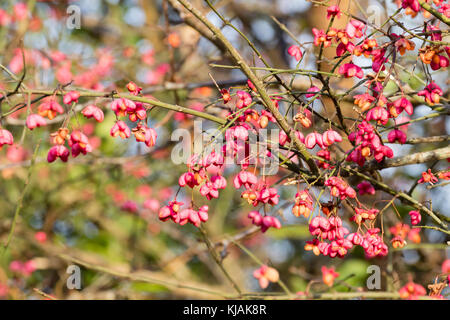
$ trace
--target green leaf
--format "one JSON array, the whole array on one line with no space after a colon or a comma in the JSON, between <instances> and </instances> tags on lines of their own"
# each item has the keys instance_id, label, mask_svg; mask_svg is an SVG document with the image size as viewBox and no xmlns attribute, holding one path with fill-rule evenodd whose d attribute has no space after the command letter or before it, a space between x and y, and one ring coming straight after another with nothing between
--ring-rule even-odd
<instances>
[{"instance_id":1,"label":"green leaf","mask_svg":"<svg viewBox=\"0 0 450 320\"><path fill-rule=\"evenodd\" d=\"M369 275L367 272L367 267L371 264L364 260L355 259L351 259L346 261L335 270L340 274L337 280L341 280L351 277L344 281L350 285L360 287L365 287L367 278ZM346 287L341 285L335 286L338 291L341 289L347 291L349 290Z\"/></svg>"},{"instance_id":2,"label":"green leaf","mask_svg":"<svg viewBox=\"0 0 450 320\"><path fill-rule=\"evenodd\" d=\"M267 235L275 239L305 239L309 237L310 236L308 228L306 225L288 225L290 226L285 226L280 229L270 229L267 231Z\"/></svg>"}]
</instances>

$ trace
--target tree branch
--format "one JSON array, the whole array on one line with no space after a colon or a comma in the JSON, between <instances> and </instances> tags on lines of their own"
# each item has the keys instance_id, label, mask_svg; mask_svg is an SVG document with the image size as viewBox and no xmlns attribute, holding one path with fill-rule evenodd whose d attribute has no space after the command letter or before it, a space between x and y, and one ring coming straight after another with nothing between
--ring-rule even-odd
<instances>
[{"instance_id":1,"label":"tree branch","mask_svg":"<svg viewBox=\"0 0 450 320\"><path fill-rule=\"evenodd\" d=\"M390 159L386 159L381 162L376 162L376 160L373 160L365 164L361 169L363 171L377 170L386 168L403 166L421 163L424 163L430 161L442 160L450 157L450 146L430 151L416 153L407 155L402 157L398 157Z\"/></svg>"},{"instance_id":2,"label":"tree branch","mask_svg":"<svg viewBox=\"0 0 450 320\"><path fill-rule=\"evenodd\" d=\"M207 113L184 107L177 105L171 104L148 98L126 94L111 93L94 91L80 91L80 97L90 97L113 98L118 99L123 98L152 105L158 107L188 114L209 120L223 125L228 121L221 118ZM58 91L56 93L50 90L37 90L31 89L20 92L26 94L40 94L49 96L54 94L59 95L63 95L64 93ZM13 112L2 115L5 117ZM20 109L18 109L13 111L15 112Z\"/></svg>"},{"instance_id":3,"label":"tree branch","mask_svg":"<svg viewBox=\"0 0 450 320\"><path fill-rule=\"evenodd\" d=\"M443 22L449 26L450 26L450 19L430 6L428 3L423 0L418 0L422 8L430 13Z\"/></svg>"},{"instance_id":4,"label":"tree branch","mask_svg":"<svg viewBox=\"0 0 450 320\"><path fill-rule=\"evenodd\" d=\"M223 44L226 47L235 63L239 66L244 73L254 85L262 100L267 109L272 113L280 126L291 139L303 158L308 164L313 173L318 174L318 167L310 154L298 138L283 116L275 106L264 88L264 85L251 69L240 54L217 27L204 17L200 11L193 7L191 3L185 0L176 0L181 4L199 20L213 32L213 33Z\"/></svg>"}]
</instances>

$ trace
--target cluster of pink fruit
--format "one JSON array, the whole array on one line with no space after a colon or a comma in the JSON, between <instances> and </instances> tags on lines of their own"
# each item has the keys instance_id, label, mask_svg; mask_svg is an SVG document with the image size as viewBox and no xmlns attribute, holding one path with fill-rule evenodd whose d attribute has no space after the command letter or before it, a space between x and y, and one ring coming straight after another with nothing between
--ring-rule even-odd
<instances>
[{"instance_id":1,"label":"cluster of pink fruit","mask_svg":"<svg viewBox=\"0 0 450 320\"><path fill-rule=\"evenodd\" d=\"M263 233L267 231L270 227L275 227L273 228L279 229L281 228L281 224L279 220L275 217L271 216L263 216L257 211L251 211L248 215L254 225L261 227L261 230Z\"/></svg>"},{"instance_id":2,"label":"cluster of pink fruit","mask_svg":"<svg viewBox=\"0 0 450 320\"><path fill-rule=\"evenodd\" d=\"M348 250L353 247L353 243L344 237L349 233L347 228L343 227L342 220L338 217L333 215L328 218L317 216L312 219L309 225L309 232L317 238L306 243L305 250L312 250L315 255L322 254L333 258L337 256L342 258L347 254ZM323 241L328 239L330 242Z\"/></svg>"},{"instance_id":3,"label":"cluster of pink fruit","mask_svg":"<svg viewBox=\"0 0 450 320\"><path fill-rule=\"evenodd\" d=\"M64 162L68 161L69 153L69 149L64 146L65 141L68 134L68 128L61 128L57 132L52 134L52 139L51 140L54 145L49 151L47 157L48 162L54 162L58 157ZM68 144L71 149L72 156L75 158L81 153L85 155L92 151L92 147L87 136L80 131L76 130L70 134L68 140Z\"/></svg>"},{"instance_id":4,"label":"cluster of pink fruit","mask_svg":"<svg viewBox=\"0 0 450 320\"><path fill-rule=\"evenodd\" d=\"M355 198L356 196L356 192L352 187L348 185L348 183L341 178L339 177L330 177L325 181L325 185L329 187L330 188L330 192L332 196L337 197L343 200L347 198Z\"/></svg>"},{"instance_id":5,"label":"cluster of pink fruit","mask_svg":"<svg viewBox=\"0 0 450 320\"><path fill-rule=\"evenodd\" d=\"M122 98L114 100L111 104L111 108L118 117L128 115L130 122L142 121L137 126L131 130L124 121L117 120L109 132L114 137L119 136L124 139L129 138L133 132L137 142L143 142L149 147L155 146L157 134L153 128L149 128L146 124L142 122L147 116L147 110L144 104L139 102L134 102L128 99ZM58 131L51 134L51 142L54 146L50 148L47 158L48 162L53 162L59 158L65 163L68 159L70 152L65 145L67 139L73 158L77 156L81 153L85 154L92 151L92 147L87 136L79 130L75 130L69 135L69 131L67 127L63 126ZM47 125L46 117L50 120L54 119L56 115L64 113L64 108L56 101L53 95L39 105L37 114L31 114L27 116L26 125L30 130ZM104 121L104 114L102 110L94 104L89 104L80 112L87 118L93 118L98 122ZM63 103L69 105L77 103L81 95L79 91L70 91L63 95ZM12 145L14 140L12 134L8 131L4 129L0 129L0 147L5 144ZM140 88L131 81L126 87L132 94L136 95L140 92Z\"/></svg>"},{"instance_id":6,"label":"cluster of pink fruit","mask_svg":"<svg viewBox=\"0 0 450 320\"><path fill-rule=\"evenodd\" d=\"M357 232L353 233L349 233L348 229L342 226L342 220L336 216L331 216L330 218L320 217L313 218L309 226L309 229L312 235L316 236L317 238L307 242L304 250L311 251L316 255L322 254L332 258L336 257L343 258L353 246L360 245L364 250L367 258L373 258L379 256L385 256L388 252L388 248L379 234L380 230L377 228L368 229L366 233L363 235ZM329 243L323 240L329 240Z\"/></svg>"},{"instance_id":7,"label":"cluster of pink fruit","mask_svg":"<svg viewBox=\"0 0 450 320\"><path fill-rule=\"evenodd\" d=\"M225 189L227 182L225 178L220 174L223 169L224 160L222 155L213 151L202 158L197 154L193 154L187 161L188 172L183 173L179 178L178 182L180 187L187 187L194 188L199 186L199 192L209 200L219 197L219 189ZM199 227L201 222L206 222L208 219L208 205L201 206L197 211L193 207L179 211L181 202L176 201L176 198L167 205L160 209L159 214L160 220L165 221L170 218L176 223L183 225L189 222L198 227Z\"/></svg>"},{"instance_id":8,"label":"cluster of pink fruit","mask_svg":"<svg viewBox=\"0 0 450 320\"><path fill-rule=\"evenodd\" d=\"M241 193L241 197L247 200L249 204L256 206L261 203L264 204L268 204L273 206L278 204L279 196L276 189L269 187L262 181L258 181L257 177L253 173L246 171L240 171L235 177L233 181L236 189L243 187L246 189Z\"/></svg>"},{"instance_id":9,"label":"cluster of pink fruit","mask_svg":"<svg viewBox=\"0 0 450 320\"><path fill-rule=\"evenodd\" d=\"M159 219L162 221L166 221L170 219L174 222L180 225L184 225L190 223L199 228L201 222L206 222L208 219L208 214L209 206L205 205L196 210L192 207L181 210L183 203L175 200L168 203L170 204L163 207L159 210Z\"/></svg>"},{"instance_id":10,"label":"cluster of pink fruit","mask_svg":"<svg viewBox=\"0 0 450 320\"><path fill-rule=\"evenodd\" d=\"M117 118L128 115L129 120L132 122L140 121L135 128L131 130L123 120L117 120L110 131L111 136L115 137L119 136L123 139L129 138L132 133L135 137L136 141L145 143L148 147L152 147L156 144L157 134L153 128L148 127L144 121L147 116L147 106L143 103L134 101L124 98L115 99L111 104L111 108L115 113ZM139 94L141 88L132 82L127 84L127 89L134 95ZM93 110L93 116L97 111L98 110Z\"/></svg>"},{"instance_id":11,"label":"cluster of pink fruit","mask_svg":"<svg viewBox=\"0 0 450 320\"><path fill-rule=\"evenodd\" d=\"M354 162L362 166L365 162L368 157L373 155L376 161L380 162L386 157L391 158L393 157L393 153L392 149L387 146L383 145L381 140L370 123L366 121L364 121L358 125L358 130L351 133L348 137L350 141L354 142L355 146L354 150L348 155L347 160Z\"/></svg>"},{"instance_id":12,"label":"cluster of pink fruit","mask_svg":"<svg viewBox=\"0 0 450 320\"><path fill-rule=\"evenodd\" d=\"M200 186L200 193L209 200L213 198L218 198L219 194L219 189L225 189L227 183L225 178L221 174L224 162L223 156L214 151L202 158L199 155L195 154L190 157L187 162L188 172L182 174L179 178L179 186L183 187L187 186L191 188L198 186Z\"/></svg>"}]
</instances>

